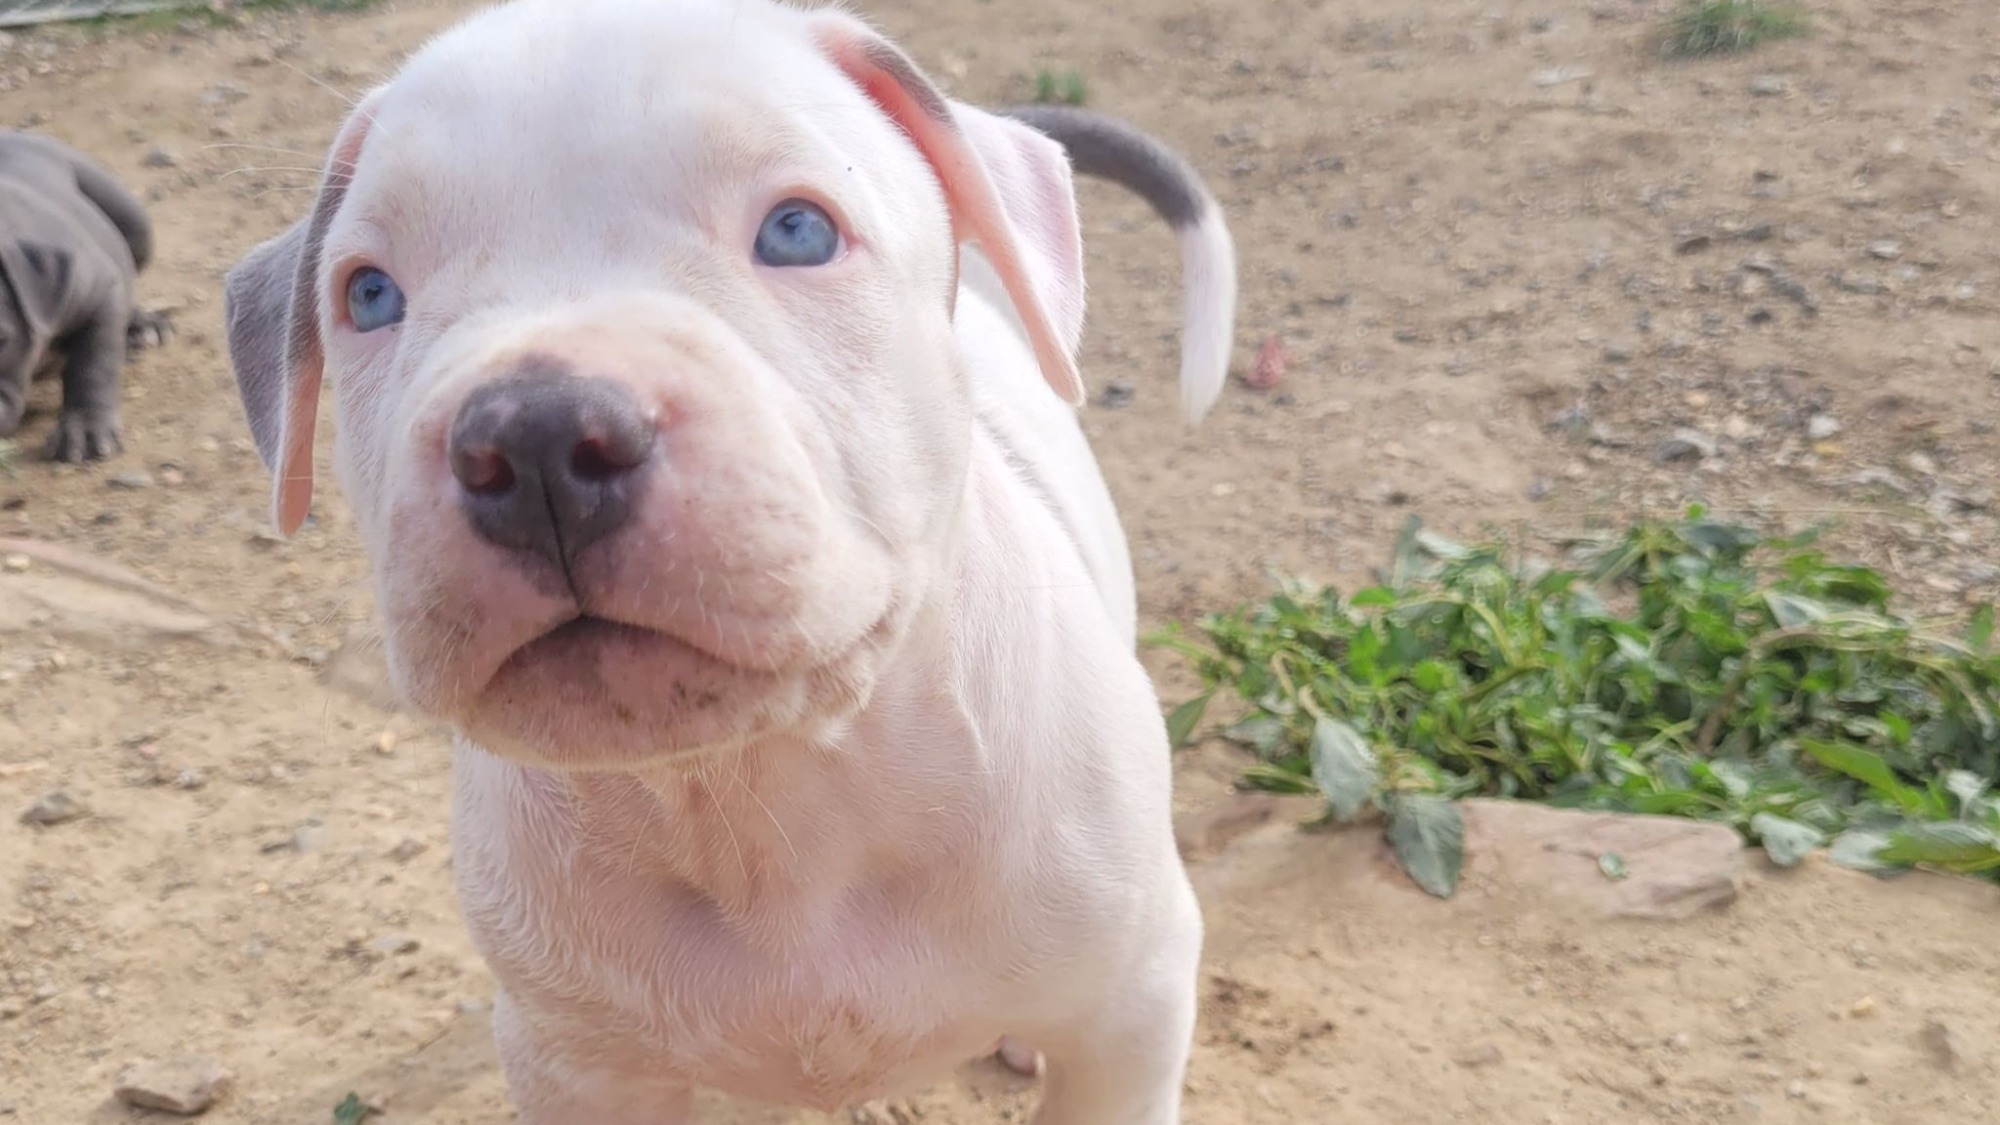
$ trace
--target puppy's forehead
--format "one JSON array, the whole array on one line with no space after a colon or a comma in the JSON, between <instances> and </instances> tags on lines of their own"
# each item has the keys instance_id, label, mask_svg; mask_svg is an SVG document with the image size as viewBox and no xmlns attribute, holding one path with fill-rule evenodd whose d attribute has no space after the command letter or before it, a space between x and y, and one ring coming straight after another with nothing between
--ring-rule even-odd
<instances>
[{"instance_id":1,"label":"puppy's forehead","mask_svg":"<svg viewBox=\"0 0 2000 1125\"><path fill-rule=\"evenodd\" d=\"M802 13L760 0L519 0L488 12L443 35L413 57L394 81L394 102L405 115L456 124L475 121L514 122L542 140L537 130L560 126L562 135L613 138L675 120L694 104L722 100L749 108L802 110L830 99L841 101L842 76L816 48Z\"/></svg>"},{"instance_id":2,"label":"puppy's forehead","mask_svg":"<svg viewBox=\"0 0 2000 1125\"><path fill-rule=\"evenodd\" d=\"M355 217L408 238L414 231L454 238L491 237L532 210L541 224L556 213L567 223L708 205L721 212L762 177L850 173L873 168L902 137L818 49L801 13L761 0L518 0L480 15L429 44L405 65L378 106L354 186ZM523 235L517 224L504 230L511 240Z\"/></svg>"}]
</instances>

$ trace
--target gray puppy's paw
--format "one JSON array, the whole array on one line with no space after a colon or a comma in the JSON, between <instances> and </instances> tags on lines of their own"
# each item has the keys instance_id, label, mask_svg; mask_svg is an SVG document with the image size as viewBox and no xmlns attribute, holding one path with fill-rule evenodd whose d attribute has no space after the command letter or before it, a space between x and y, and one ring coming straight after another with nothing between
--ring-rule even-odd
<instances>
[{"instance_id":1,"label":"gray puppy's paw","mask_svg":"<svg viewBox=\"0 0 2000 1125\"><path fill-rule=\"evenodd\" d=\"M49 437L46 448L46 457L51 460L72 463L106 459L122 453L120 429L116 413L108 410L91 412L64 410L59 416L56 427Z\"/></svg>"},{"instance_id":2,"label":"gray puppy's paw","mask_svg":"<svg viewBox=\"0 0 2000 1125\"><path fill-rule=\"evenodd\" d=\"M173 338L175 331L170 312L162 311L151 311L141 310L134 313L127 330L127 346L129 351L137 351L162 346Z\"/></svg>"}]
</instances>

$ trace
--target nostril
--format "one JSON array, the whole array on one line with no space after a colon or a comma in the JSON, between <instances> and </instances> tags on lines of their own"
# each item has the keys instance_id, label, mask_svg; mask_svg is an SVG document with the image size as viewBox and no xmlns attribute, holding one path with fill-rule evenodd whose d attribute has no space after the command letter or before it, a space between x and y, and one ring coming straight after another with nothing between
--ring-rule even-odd
<instances>
[{"instance_id":1,"label":"nostril","mask_svg":"<svg viewBox=\"0 0 2000 1125\"><path fill-rule=\"evenodd\" d=\"M459 449L452 452L451 461L454 476L466 490L476 493L492 495L502 494L512 489L516 479L512 464L498 452L490 449L472 450Z\"/></svg>"},{"instance_id":2,"label":"nostril","mask_svg":"<svg viewBox=\"0 0 2000 1125\"><path fill-rule=\"evenodd\" d=\"M569 470L580 480L603 483L639 467L651 454L654 442L654 430L649 420L635 412L621 411L608 418L601 419L572 447L569 459Z\"/></svg>"},{"instance_id":3,"label":"nostril","mask_svg":"<svg viewBox=\"0 0 2000 1125\"><path fill-rule=\"evenodd\" d=\"M600 481L608 479L630 469L637 462L617 458L606 441L598 439L588 439L576 446L571 455L570 466L573 473L582 479Z\"/></svg>"}]
</instances>

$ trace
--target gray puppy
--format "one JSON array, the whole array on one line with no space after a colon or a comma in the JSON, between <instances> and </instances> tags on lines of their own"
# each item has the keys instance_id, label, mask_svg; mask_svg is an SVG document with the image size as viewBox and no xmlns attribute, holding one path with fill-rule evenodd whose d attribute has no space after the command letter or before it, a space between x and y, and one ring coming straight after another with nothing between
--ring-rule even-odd
<instances>
[{"instance_id":1,"label":"gray puppy","mask_svg":"<svg viewBox=\"0 0 2000 1125\"><path fill-rule=\"evenodd\" d=\"M106 170L81 153L49 137L0 130L0 438L11 436L21 423L30 384L36 376L61 371L63 407L46 449L49 458L71 462L109 457L121 451L118 412L118 378L129 348L160 342L169 331L165 318L136 308L135 279L152 257L152 227L143 205Z\"/></svg>"}]
</instances>

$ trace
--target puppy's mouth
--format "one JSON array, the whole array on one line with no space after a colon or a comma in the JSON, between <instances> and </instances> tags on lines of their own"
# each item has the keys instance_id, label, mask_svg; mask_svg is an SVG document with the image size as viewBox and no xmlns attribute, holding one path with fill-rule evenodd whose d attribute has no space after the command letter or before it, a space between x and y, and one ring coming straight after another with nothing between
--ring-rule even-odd
<instances>
[{"instance_id":1,"label":"puppy's mouth","mask_svg":"<svg viewBox=\"0 0 2000 1125\"><path fill-rule=\"evenodd\" d=\"M501 672L529 663L550 660L569 662L585 659L595 651L615 644L631 647L665 646L681 650L720 664L726 661L662 630L612 619L585 611L580 611L554 625L520 646L503 663Z\"/></svg>"}]
</instances>

